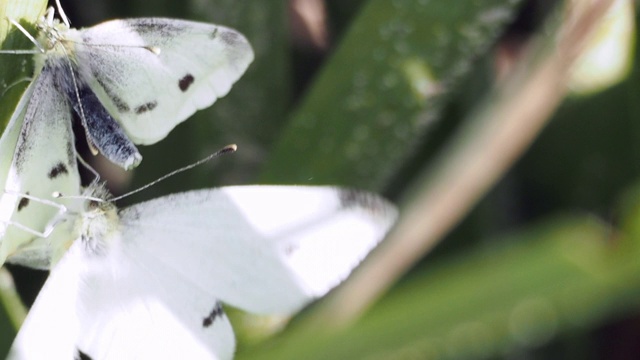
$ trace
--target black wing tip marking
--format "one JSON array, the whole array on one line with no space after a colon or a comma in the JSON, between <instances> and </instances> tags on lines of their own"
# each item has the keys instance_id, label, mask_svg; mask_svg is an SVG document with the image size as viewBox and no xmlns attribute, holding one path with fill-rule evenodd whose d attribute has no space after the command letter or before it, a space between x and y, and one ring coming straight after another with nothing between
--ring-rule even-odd
<instances>
[{"instance_id":1,"label":"black wing tip marking","mask_svg":"<svg viewBox=\"0 0 640 360\"><path fill-rule=\"evenodd\" d=\"M79 349L76 349L76 353L74 357L74 360L92 360L93 358Z\"/></svg>"},{"instance_id":2,"label":"black wing tip marking","mask_svg":"<svg viewBox=\"0 0 640 360\"><path fill-rule=\"evenodd\" d=\"M206 328L210 327L218 317L220 317L224 316L224 311L222 305L220 301L216 301L216 302L211 312L203 319L202 325L205 329Z\"/></svg>"},{"instance_id":3,"label":"black wing tip marking","mask_svg":"<svg viewBox=\"0 0 640 360\"><path fill-rule=\"evenodd\" d=\"M30 200L28 198L22 197L24 198L21 198L18 204L17 209L19 211L20 211L25 208L29 204ZM26 195L29 195L29 192L26 192Z\"/></svg>"},{"instance_id":4,"label":"black wing tip marking","mask_svg":"<svg viewBox=\"0 0 640 360\"><path fill-rule=\"evenodd\" d=\"M159 18L142 18L137 20L134 22L128 22L127 25L134 31L141 34L149 34L160 35L160 38L172 38L185 31L185 27L180 24L177 24L175 20L171 19L171 20Z\"/></svg>"},{"instance_id":5,"label":"black wing tip marking","mask_svg":"<svg viewBox=\"0 0 640 360\"><path fill-rule=\"evenodd\" d=\"M353 189L345 189L341 188L337 190L341 208L362 208L373 214L384 214L393 210L393 206L384 199L374 194L365 191Z\"/></svg>"},{"instance_id":6,"label":"black wing tip marking","mask_svg":"<svg viewBox=\"0 0 640 360\"><path fill-rule=\"evenodd\" d=\"M247 39L240 33L234 30L221 28L216 27L210 35L210 38L214 40L218 38L224 43L227 47L232 48L236 47L240 45L248 45Z\"/></svg>"},{"instance_id":7,"label":"black wing tip marking","mask_svg":"<svg viewBox=\"0 0 640 360\"><path fill-rule=\"evenodd\" d=\"M156 108L158 104L157 101L154 100L139 106L135 108L135 113L139 115L145 113L149 111L151 111Z\"/></svg>"},{"instance_id":8,"label":"black wing tip marking","mask_svg":"<svg viewBox=\"0 0 640 360\"><path fill-rule=\"evenodd\" d=\"M49 179L54 179L58 177L63 174L68 174L69 172L67 167L64 163L60 162L58 162L48 173L47 175Z\"/></svg>"},{"instance_id":9,"label":"black wing tip marking","mask_svg":"<svg viewBox=\"0 0 640 360\"><path fill-rule=\"evenodd\" d=\"M193 83L195 79L193 75L191 74L186 74L185 76L180 79L178 83L179 87L182 92L186 92Z\"/></svg>"},{"instance_id":10,"label":"black wing tip marking","mask_svg":"<svg viewBox=\"0 0 640 360\"><path fill-rule=\"evenodd\" d=\"M234 31L223 31L220 35L220 39L227 45L231 47L241 43L245 43L246 42L243 36L240 34Z\"/></svg>"}]
</instances>

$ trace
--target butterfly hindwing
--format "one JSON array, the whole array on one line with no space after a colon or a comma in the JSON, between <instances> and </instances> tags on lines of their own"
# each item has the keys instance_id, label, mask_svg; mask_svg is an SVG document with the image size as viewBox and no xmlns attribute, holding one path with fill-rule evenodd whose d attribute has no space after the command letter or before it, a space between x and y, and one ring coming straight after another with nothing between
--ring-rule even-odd
<instances>
[{"instance_id":1,"label":"butterfly hindwing","mask_svg":"<svg viewBox=\"0 0 640 360\"><path fill-rule=\"evenodd\" d=\"M119 124L110 114L84 79L80 75L77 64L72 63L66 56L50 56L45 59L42 71L49 73L53 76L56 88L66 99L78 116L84 128L88 145L94 150L102 154L111 161L127 170L134 168L141 162L142 157L135 146L127 136Z\"/></svg>"},{"instance_id":2,"label":"butterfly hindwing","mask_svg":"<svg viewBox=\"0 0 640 360\"><path fill-rule=\"evenodd\" d=\"M76 356L76 341L79 336L79 328L80 324L77 312L79 288L80 283L81 266L77 258L65 255L52 271L31 308L14 341L7 359L23 360L38 359L80 359Z\"/></svg>"},{"instance_id":3,"label":"butterfly hindwing","mask_svg":"<svg viewBox=\"0 0 640 360\"><path fill-rule=\"evenodd\" d=\"M231 359L234 349L234 335L228 319L220 307L220 303L203 295L203 291L171 277L165 277L166 272L158 272L139 264L139 259L133 259L117 250L108 254L94 252L81 241L76 241L52 271L20 330L11 350L9 359L75 359L80 354L91 359L147 359L158 358Z\"/></svg>"},{"instance_id":4,"label":"butterfly hindwing","mask_svg":"<svg viewBox=\"0 0 640 360\"><path fill-rule=\"evenodd\" d=\"M181 358L206 359L205 354L215 354L217 358L230 358L234 351L235 342L232 328L217 299L207 291L182 278L174 269L155 259L144 256L144 252L128 253L129 247L123 246L120 253L115 253L107 259L108 264L84 276L83 282L87 286L83 290L78 313L87 315L80 317L81 336L78 340L78 347L91 356L114 358Z\"/></svg>"}]
</instances>

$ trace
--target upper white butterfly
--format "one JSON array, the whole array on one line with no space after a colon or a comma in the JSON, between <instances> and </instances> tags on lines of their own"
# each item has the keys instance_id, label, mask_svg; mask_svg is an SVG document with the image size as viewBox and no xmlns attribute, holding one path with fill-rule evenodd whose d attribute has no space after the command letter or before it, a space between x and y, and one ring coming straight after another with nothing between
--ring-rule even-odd
<instances>
[{"instance_id":1,"label":"upper white butterfly","mask_svg":"<svg viewBox=\"0 0 640 360\"><path fill-rule=\"evenodd\" d=\"M48 235L59 209L56 204L64 205L65 201L51 197L54 191L68 195L78 195L80 190L71 120L73 108L83 123L89 145L117 164L127 169L134 167L141 161L141 156L133 143L150 144L161 140L174 127L199 109L206 107L225 94L246 69L253 58L253 52L246 39L234 30L209 24L169 19L147 18L109 21L88 29L78 30L72 29L57 0L61 21L54 19L55 9L49 8L37 25L39 31L36 39L15 21L11 22L32 40L38 49L8 51L17 54L35 54L36 70L33 81L25 91L0 139L0 203L0 266L6 259L29 266L48 268L51 256L42 245L51 242L55 234Z\"/></svg>"},{"instance_id":2,"label":"upper white butterfly","mask_svg":"<svg viewBox=\"0 0 640 360\"><path fill-rule=\"evenodd\" d=\"M178 124L185 120L197 110L211 106L216 99L227 94L233 84L244 73L254 56L251 46L243 35L229 28L205 23L163 18L142 18L108 21L86 29L72 29L57 0L61 21L54 18L55 8L49 8L37 25L39 31L36 39L32 39L36 45L36 83L47 71L52 74L55 90L67 103L79 116L85 129L89 145L94 152L99 152L115 163L127 169L134 167L142 160L141 156L133 144L152 144L162 139Z\"/></svg>"}]
</instances>

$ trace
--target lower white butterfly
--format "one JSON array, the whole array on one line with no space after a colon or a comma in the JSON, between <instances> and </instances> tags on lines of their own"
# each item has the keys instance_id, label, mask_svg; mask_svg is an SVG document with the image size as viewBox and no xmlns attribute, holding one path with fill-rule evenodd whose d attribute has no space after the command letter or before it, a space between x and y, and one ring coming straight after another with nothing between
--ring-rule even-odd
<instances>
[{"instance_id":1,"label":"lower white butterfly","mask_svg":"<svg viewBox=\"0 0 640 360\"><path fill-rule=\"evenodd\" d=\"M396 210L390 203L370 193L327 187L263 186L239 186L179 193L118 210L111 202L92 200L86 202L81 212L69 215L77 236L69 250L52 271L13 344L9 358L16 359L178 359L228 359L233 357L235 342L231 326L221 306L221 302L255 313L290 314L337 286L384 236L396 219ZM100 188L90 188L91 196L105 199L106 192Z\"/></svg>"}]
</instances>

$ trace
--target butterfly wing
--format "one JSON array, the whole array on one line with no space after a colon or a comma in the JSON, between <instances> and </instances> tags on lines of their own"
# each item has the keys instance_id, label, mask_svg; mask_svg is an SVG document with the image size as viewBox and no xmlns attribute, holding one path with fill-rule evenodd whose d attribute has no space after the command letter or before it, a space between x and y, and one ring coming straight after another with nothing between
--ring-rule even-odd
<instances>
[{"instance_id":1,"label":"butterfly wing","mask_svg":"<svg viewBox=\"0 0 640 360\"><path fill-rule=\"evenodd\" d=\"M13 343L9 359L151 359L156 358L229 359L233 356L235 340L231 326L219 303L203 295L201 290L191 288L171 278L159 277L150 269L138 264L137 259L132 259L116 245L108 252L98 252L78 239L52 271Z\"/></svg>"},{"instance_id":2,"label":"butterfly wing","mask_svg":"<svg viewBox=\"0 0 640 360\"><path fill-rule=\"evenodd\" d=\"M162 277L178 276L177 281L191 284L191 288L202 289L224 302L252 312L287 314L296 311L313 299L323 295L346 278L366 255L384 236L396 217L395 208L383 199L369 193L326 187L242 186L180 193L140 204L120 211L124 239L131 239L126 252L156 271L164 268Z\"/></svg>"},{"instance_id":3,"label":"butterfly wing","mask_svg":"<svg viewBox=\"0 0 640 360\"><path fill-rule=\"evenodd\" d=\"M221 26L173 19L151 18L134 19L109 21L84 30L69 30L67 38L75 42L74 55L77 59L80 75L92 89L111 114L118 120L133 141L140 144L152 144L162 139L177 125L198 110L212 105L216 99L227 94L233 83L239 79L253 59L253 52L247 40L238 32Z\"/></svg>"},{"instance_id":4,"label":"butterfly wing","mask_svg":"<svg viewBox=\"0 0 640 360\"><path fill-rule=\"evenodd\" d=\"M18 226L42 233L46 231L60 212L60 208L21 196L26 194L35 198L58 203L67 202L51 196L55 192L60 192L66 195L79 195L80 188L73 134L71 127L70 111L66 102L60 93L54 89L52 74L48 68L44 68L38 77L26 90L0 140L0 149L4 155L13 154L2 159L1 168L0 185L4 190L0 195L0 264L7 260L29 266L41 268L47 268L55 250L59 241L68 241L69 229L63 225L59 227L46 239L28 232Z\"/></svg>"},{"instance_id":5,"label":"butterfly wing","mask_svg":"<svg viewBox=\"0 0 640 360\"><path fill-rule=\"evenodd\" d=\"M77 299L79 292L78 286L80 282L79 276L81 267L77 257L69 256L64 256L51 272L21 327L9 353L8 359L22 360L49 359L80 359L76 354L75 340L79 334L79 320L76 313Z\"/></svg>"}]
</instances>

